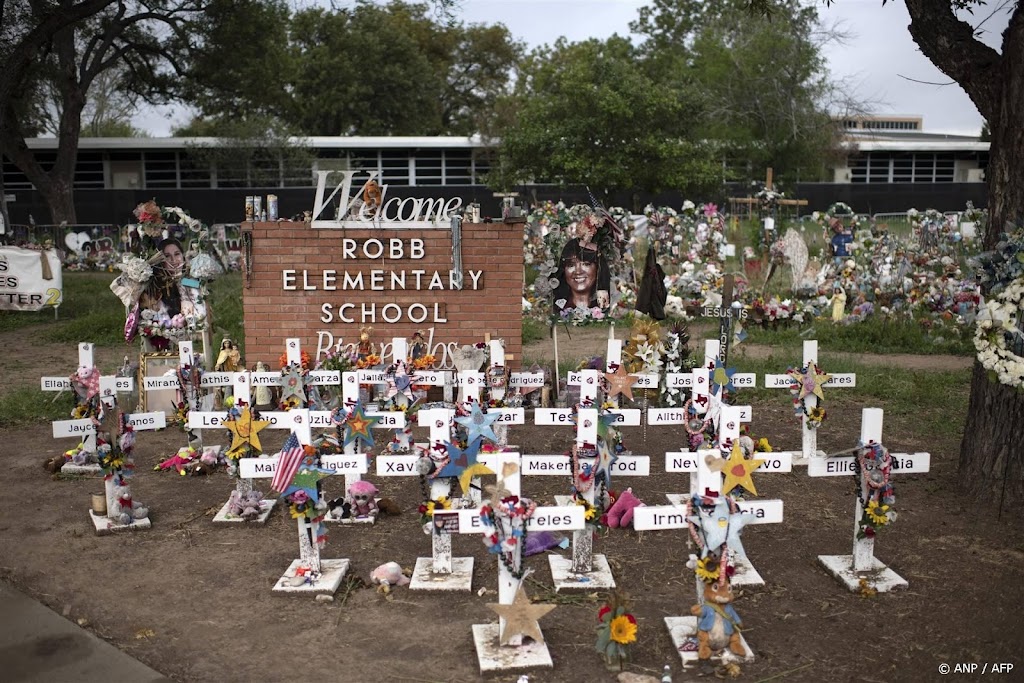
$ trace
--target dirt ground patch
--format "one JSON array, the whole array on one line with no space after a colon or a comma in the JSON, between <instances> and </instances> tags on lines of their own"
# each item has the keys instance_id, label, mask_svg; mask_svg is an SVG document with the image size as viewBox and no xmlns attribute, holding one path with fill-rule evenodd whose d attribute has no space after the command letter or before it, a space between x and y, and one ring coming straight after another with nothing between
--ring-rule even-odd
<instances>
[{"instance_id":1,"label":"dirt ground patch","mask_svg":"<svg viewBox=\"0 0 1024 683\"><path fill-rule=\"evenodd\" d=\"M297 554L296 524L277 509L266 526L220 527L210 521L234 486L228 476L186 477L152 471L153 465L185 443L177 430L139 434L133 493L151 508L152 530L109 537L95 537L87 516L90 494L103 488L98 479L54 479L40 467L43 460L69 446L52 439L48 423L20 429L1 428L5 493L0 502L0 576L73 619L84 618L93 631L166 675L181 681L319 680L442 681L515 681L519 674L479 675L470 626L496 620L486 604L496 600L497 563L477 538L465 536L454 539L454 554L476 558L474 588L489 592L446 596L396 589L391 601L357 581L345 585L331 604L271 594L270 588ZM1017 612L1024 601L1024 526L1018 516L971 504L963 498L956 474L958 436L914 443L900 437L903 417L886 418L887 445L895 451L930 451L933 465L929 474L901 476L896 482L898 521L877 539L875 554L910 582L909 591L866 597L845 591L815 561L819 554L846 554L852 545L852 479L809 479L803 471L756 478L761 497L785 500L785 523L746 528L743 545L768 585L744 591L737 604L757 660L743 667L743 680L830 681L937 681L939 663L1011 662L1024 671L1024 641ZM632 597L640 630L629 671L659 675L666 663L685 681L662 618L687 613L694 600L686 533L610 530L595 541L595 551L608 556L620 587ZM430 538L421 531L416 510L421 498L418 480L370 477L404 512L369 526L332 528L323 557L352 559L352 576L367 582L372 568L391 559L411 568L417 557L430 555ZM594 649L597 604L592 594L554 595L546 558L534 556L528 591L535 599L556 600L559 606L540 622L555 661L554 670L530 672L530 681L613 681ZM652 455L652 477L615 480L651 505L665 502L665 494L688 489L688 475L663 473L664 452L680 449L683 433L677 428L626 428L625 443L637 454ZM0 368L5 383L35 386L40 376L66 374L75 351L35 341L30 330L4 336ZM755 403L752 430L780 448L796 448L800 437L786 398ZM827 451L851 447L859 435L860 405L838 396L818 442ZM564 452L573 440L569 428L511 427L509 439L527 453ZM568 477L524 478L524 493L546 504L569 489ZM120 362L120 350L100 351L101 370L109 371ZM227 443L223 434L208 432L207 443ZM341 482L328 480L327 491L340 495Z\"/></svg>"}]
</instances>

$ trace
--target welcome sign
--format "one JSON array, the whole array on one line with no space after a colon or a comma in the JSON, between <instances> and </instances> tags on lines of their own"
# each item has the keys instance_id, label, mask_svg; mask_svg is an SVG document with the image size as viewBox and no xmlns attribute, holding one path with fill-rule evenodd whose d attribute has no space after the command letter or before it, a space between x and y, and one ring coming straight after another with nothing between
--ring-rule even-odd
<instances>
[{"instance_id":1,"label":"welcome sign","mask_svg":"<svg viewBox=\"0 0 1024 683\"><path fill-rule=\"evenodd\" d=\"M371 209L366 196L377 173L320 172L312 223L285 221L242 223L246 357L250 364L262 360L274 367L288 337L300 337L304 348L322 353L358 339L361 328L371 327L371 338L379 347L394 337L408 337L421 330L441 352L483 340L485 333L505 340L507 354L521 355L521 299L523 283L523 222L463 223L453 240L451 222L463 204L462 198L416 198L393 195L387 186L376 186ZM329 188L328 178L340 177L341 182Z\"/></svg>"}]
</instances>

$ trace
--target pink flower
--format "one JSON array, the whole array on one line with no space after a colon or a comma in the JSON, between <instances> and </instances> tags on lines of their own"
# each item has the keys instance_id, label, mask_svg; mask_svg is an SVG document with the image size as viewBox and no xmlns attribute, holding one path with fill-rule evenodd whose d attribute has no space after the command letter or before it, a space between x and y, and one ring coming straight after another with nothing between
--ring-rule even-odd
<instances>
[{"instance_id":1,"label":"pink flower","mask_svg":"<svg viewBox=\"0 0 1024 683\"><path fill-rule=\"evenodd\" d=\"M603 319L605 316L603 311L599 307L595 307L591 309L591 314L594 319L599 320Z\"/></svg>"},{"instance_id":2,"label":"pink flower","mask_svg":"<svg viewBox=\"0 0 1024 683\"><path fill-rule=\"evenodd\" d=\"M718 208L716 204L711 203L704 206L704 215L709 218L716 214L718 212Z\"/></svg>"}]
</instances>

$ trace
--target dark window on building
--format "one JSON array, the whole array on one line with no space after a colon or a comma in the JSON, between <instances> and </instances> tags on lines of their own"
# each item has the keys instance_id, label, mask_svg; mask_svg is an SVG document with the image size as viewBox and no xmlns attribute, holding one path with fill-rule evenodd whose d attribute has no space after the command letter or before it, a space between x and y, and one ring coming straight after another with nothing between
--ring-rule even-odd
<instances>
[{"instance_id":1,"label":"dark window on building","mask_svg":"<svg viewBox=\"0 0 1024 683\"><path fill-rule=\"evenodd\" d=\"M850 160L850 177L851 183L867 183L868 159L866 156L860 156Z\"/></svg>"},{"instance_id":2,"label":"dark window on building","mask_svg":"<svg viewBox=\"0 0 1024 683\"><path fill-rule=\"evenodd\" d=\"M450 185L468 185L472 184L472 152L469 150L447 150L445 156L445 184Z\"/></svg>"},{"instance_id":3,"label":"dark window on building","mask_svg":"<svg viewBox=\"0 0 1024 683\"><path fill-rule=\"evenodd\" d=\"M405 186L409 185L409 156L410 152L407 150L382 150L380 155L382 172L383 177L382 184Z\"/></svg>"},{"instance_id":4,"label":"dark window on building","mask_svg":"<svg viewBox=\"0 0 1024 683\"><path fill-rule=\"evenodd\" d=\"M439 150L421 150L416 153L414 160L415 166L415 175L416 185L420 186L427 185L442 185L442 172L443 152Z\"/></svg>"},{"instance_id":5,"label":"dark window on building","mask_svg":"<svg viewBox=\"0 0 1024 683\"><path fill-rule=\"evenodd\" d=\"M179 152L179 162L181 185L182 188L211 188L211 169L208 162L194 159L189 156L187 152Z\"/></svg>"},{"instance_id":6,"label":"dark window on building","mask_svg":"<svg viewBox=\"0 0 1024 683\"><path fill-rule=\"evenodd\" d=\"M145 151L144 156L144 188L178 188L176 152L152 151Z\"/></svg>"}]
</instances>

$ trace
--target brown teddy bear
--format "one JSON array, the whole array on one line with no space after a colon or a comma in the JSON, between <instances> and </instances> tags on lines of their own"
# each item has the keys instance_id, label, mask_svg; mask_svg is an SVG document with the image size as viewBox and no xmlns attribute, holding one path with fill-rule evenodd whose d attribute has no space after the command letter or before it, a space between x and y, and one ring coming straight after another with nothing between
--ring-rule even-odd
<instances>
[{"instance_id":1,"label":"brown teddy bear","mask_svg":"<svg viewBox=\"0 0 1024 683\"><path fill-rule=\"evenodd\" d=\"M730 584L726 581L720 583L716 581L705 585L704 594L704 604L691 606L691 613L698 618L697 636L698 640L698 657L701 661L710 659L713 653L718 652L728 647L731 652L742 657L746 655L740 636L742 621L732 605L734 594Z\"/></svg>"}]
</instances>

